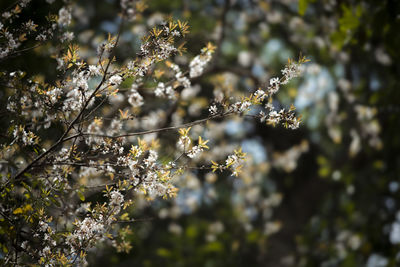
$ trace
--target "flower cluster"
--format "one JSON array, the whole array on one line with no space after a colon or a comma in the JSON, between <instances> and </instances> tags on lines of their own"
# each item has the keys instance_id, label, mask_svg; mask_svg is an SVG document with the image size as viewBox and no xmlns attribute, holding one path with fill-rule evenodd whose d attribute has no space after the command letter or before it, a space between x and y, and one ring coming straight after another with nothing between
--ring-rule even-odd
<instances>
[{"instance_id":1,"label":"flower cluster","mask_svg":"<svg viewBox=\"0 0 400 267\"><path fill-rule=\"evenodd\" d=\"M72 19L69 7L61 7L57 17L55 14L48 16L46 25L37 25L31 18L26 21L21 21L21 15L25 9L30 4L31 0L22 0L15 3L13 7L9 8L9 11L6 11L1 14L0 29L0 38L1 42L0 49L0 60L3 60L8 57L13 55L18 54L22 51L26 51L35 48L35 46L22 48L25 44L32 40L36 41L37 45L55 36L60 36L60 41L70 41L73 37L73 33L66 32L66 27L70 24Z\"/></svg>"},{"instance_id":2,"label":"flower cluster","mask_svg":"<svg viewBox=\"0 0 400 267\"><path fill-rule=\"evenodd\" d=\"M207 144L209 140L202 140L202 139L199 135L198 144L199 145L194 146L187 152L187 156L190 158L194 158L198 156L204 149L209 149L209 147L205 144Z\"/></svg>"},{"instance_id":3,"label":"flower cluster","mask_svg":"<svg viewBox=\"0 0 400 267\"><path fill-rule=\"evenodd\" d=\"M280 124L287 128L296 129L300 126L301 117L296 117L295 111L295 107L292 105L289 110L281 109L279 112L275 110L272 104L272 98L279 90L281 84L287 84L292 79L300 75L301 71L301 65L309 61L304 57L300 56L297 62L289 59L288 63L282 71L283 75L281 78L271 78L266 89L260 88L253 93L246 97L242 97L242 99L231 104L228 104L222 99L215 98L214 102L215 104L210 105L208 109L211 116L219 114L229 114L233 113L238 114L242 114L250 111L257 106L261 105L266 102L265 106L265 110L261 110L257 116L261 121L274 126Z\"/></svg>"},{"instance_id":4,"label":"flower cluster","mask_svg":"<svg viewBox=\"0 0 400 267\"><path fill-rule=\"evenodd\" d=\"M14 143L15 142L20 140L21 141L23 145L27 146L28 145L32 145L38 142L39 141L37 136L32 132L30 131L26 131L24 127L20 125L21 126L16 127L13 132L14 139Z\"/></svg>"},{"instance_id":5,"label":"flower cluster","mask_svg":"<svg viewBox=\"0 0 400 267\"><path fill-rule=\"evenodd\" d=\"M171 20L164 23L161 28L155 27L152 30L148 35L143 38L143 42L140 48L140 52L136 60L132 61L128 64L128 69L132 75L144 76L153 64L160 61L164 60L168 58L173 54L182 52L183 46L175 47L175 39L179 37L184 36L188 33L188 26L186 22L180 22L182 21L175 22Z\"/></svg>"},{"instance_id":6,"label":"flower cluster","mask_svg":"<svg viewBox=\"0 0 400 267\"><path fill-rule=\"evenodd\" d=\"M177 147L181 149L182 150L186 150L186 148L188 148L192 141L188 135L191 128L191 127L187 128L183 128L179 129L179 132L180 136L177 145Z\"/></svg>"},{"instance_id":7,"label":"flower cluster","mask_svg":"<svg viewBox=\"0 0 400 267\"><path fill-rule=\"evenodd\" d=\"M242 152L242 148L238 148L240 149L234 150L234 154L228 156L228 157L225 162L225 164L219 164L213 161L212 160L212 165L211 167L213 171L214 172L218 170L221 171L226 169L231 171L233 176L238 176L241 171L242 171L242 167L244 166L245 156L246 158L246 153Z\"/></svg>"},{"instance_id":8,"label":"flower cluster","mask_svg":"<svg viewBox=\"0 0 400 267\"><path fill-rule=\"evenodd\" d=\"M185 151L183 152L190 158L195 158L205 149L209 149L208 145L206 144L210 141L208 140L203 140L201 136L198 137L198 144L190 148L192 141L190 137L188 135L191 128L191 127L188 128L183 128L179 129L179 132L180 136L177 145L180 149Z\"/></svg>"},{"instance_id":9,"label":"flower cluster","mask_svg":"<svg viewBox=\"0 0 400 267\"><path fill-rule=\"evenodd\" d=\"M71 22L71 13L69 9L65 7L63 7L59 10L58 19L58 24L64 27L68 26Z\"/></svg>"},{"instance_id":10,"label":"flower cluster","mask_svg":"<svg viewBox=\"0 0 400 267\"><path fill-rule=\"evenodd\" d=\"M189 88L191 86L191 82L190 81L182 72L179 66L176 64L168 62L168 66L175 72L175 78L177 82L185 88Z\"/></svg>"},{"instance_id":11,"label":"flower cluster","mask_svg":"<svg viewBox=\"0 0 400 267\"><path fill-rule=\"evenodd\" d=\"M296 117L296 116L294 112L295 109L293 105L292 105L289 110L282 109L278 112L274 110L270 110L267 116L264 112L260 112L262 122L265 121L269 124L273 125L274 126L280 123L281 124L285 126L286 128L295 129L299 128L301 117Z\"/></svg>"},{"instance_id":12,"label":"flower cluster","mask_svg":"<svg viewBox=\"0 0 400 267\"><path fill-rule=\"evenodd\" d=\"M137 84L132 84L129 96L128 97L128 101L132 106L133 107L139 107L143 105L144 103L143 98L137 90Z\"/></svg>"},{"instance_id":13,"label":"flower cluster","mask_svg":"<svg viewBox=\"0 0 400 267\"><path fill-rule=\"evenodd\" d=\"M197 56L193 59L192 60L189 65L190 69L190 74L189 72L190 78L192 78L199 77L204 71L204 69L208 63L209 63L212 58L212 54L214 53L216 47L212 44L208 43L207 47L206 47L201 50L201 54Z\"/></svg>"},{"instance_id":14,"label":"flower cluster","mask_svg":"<svg viewBox=\"0 0 400 267\"><path fill-rule=\"evenodd\" d=\"M159 82L154 92L157 97L167 97L170 99L175 99L176 97L175 92L172 87L173 86L164 86L166 85L162 82Z\"/></svg>"}]
</instances>

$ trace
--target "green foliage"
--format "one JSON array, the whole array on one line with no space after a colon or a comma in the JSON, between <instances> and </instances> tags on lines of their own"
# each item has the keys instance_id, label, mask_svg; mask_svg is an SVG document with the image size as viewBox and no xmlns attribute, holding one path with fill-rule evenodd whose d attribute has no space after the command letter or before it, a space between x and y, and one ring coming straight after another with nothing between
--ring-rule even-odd
<instances>
[{"instance_id":1,"label":"green foliage","mask_svg":"<svg viewBox=\"0 0 400 267\"><path fill-rule=\"evenodd\" d=\"M317 1L315 0L299 0L298 7L298 11L299 15L304 16L306 12L307 8L310 3L313 3Z\"/></svg>"},{"instance_id":2,"label":"green foliage","mask_svg":"<svg viewBox=\"0 0 400 267\"><path fill-rule=\"evenodd\" d=\"M358 39L354 39L354 35L360 24L363 14L363 9L361 5L357 5L356 7L348 6L342 3L341 7L342 11L342 15L339 19L339 30L335 32L331 35L332 42L340 49L347 43L352 43L356 44Z\"/></svg>"}]
</instances>

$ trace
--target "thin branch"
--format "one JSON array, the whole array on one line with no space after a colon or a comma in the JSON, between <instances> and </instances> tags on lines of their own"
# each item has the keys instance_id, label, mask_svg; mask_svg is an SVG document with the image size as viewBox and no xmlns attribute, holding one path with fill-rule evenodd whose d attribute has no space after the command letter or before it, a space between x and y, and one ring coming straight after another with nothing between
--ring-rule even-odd
<instances>
[{"instance_id":1,"label":"thin branch","mask_svg":"<svg viewBox=\"0 0 400 267\"><path fill-rule=\"evenodd\" d=\"M142 218L138 219L126 220L119 220L112 222L113 224L120 223L130 223L145 222L150 221L155 219L152 217L148 218Z\"/></svg>"},{"instance_id":2,"label":"thin branch","mask_svg":"<svg viewBox=\"0 0 400 267\"><path fill-rule=\"evenodd\" d=\"M43 45L45 43L40 43L38 44L37 44L33 46L25 48L20 50L14 51L12 53L8 54L8 56L6 57L17 55L15 54L19 54L27 51L32 50Z\"/></svg>"},{"instance_id":3,"label":"thin branch","mask_svg":"<svg viewBox=\"0 0 400 267\"><path fill-rule=\"evenodd\" d=\"M6 184L2 186L1 191L13 180L21 179L21 176L27 171L36 163L46 156L51 152L56 149L59 145L65 141L64 139L73 127L76 122L80 119L90 102L100 89L106 80L107 78L107 73L110 66L115 53L115 47L117 46L122 29L124 20L122 17L122 19L114 48L112 52L109 57L109 60L105 69L104 75L103 75L102 79L96 88L87 100L79 113L75 118L69 125L57 142L53 144L50 148L41 154L16 174L13 179L9 179Z\"/></svg>"},{"instance_id":4,"label":"thin branch","mask_svg":"<svg viewBox=\"0 0 400 267\"><path fill-rule=\"evenodd\" d=\"M150 130L132 133L128 133L119 135L112 136L112 135L97 134L91 133L79 133L66 138L63 140L66 141L81 136L90 136L108 138L114 139L119 138L133 136L137 136L166 131L177 130L183 128L185 128L204 123L210 120L218 118L221 118L234 114L231 110L227 112L222 114L218 114L202 119L176 126L167 127Z\"/></svg>"}]
</instances>

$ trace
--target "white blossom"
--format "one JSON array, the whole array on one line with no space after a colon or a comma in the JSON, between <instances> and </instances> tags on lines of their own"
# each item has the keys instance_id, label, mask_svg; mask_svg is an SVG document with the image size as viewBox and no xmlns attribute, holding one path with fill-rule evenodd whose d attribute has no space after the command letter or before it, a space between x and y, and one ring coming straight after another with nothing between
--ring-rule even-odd
<instances>
[{"instance_id":1,"label":"white blossom","mask_svg":"<svg viewBox=\"0 0 400 267\"><path fill-rule=\"evenodd\" d=\"M59 13L58 24L62 26L68 26L71 22L71 14L68 8L64 7L62 7L59 11Z\"/></svg>"},{"instance_id":2,"label":"white blossom","mask_svg":"<svg viewBox=\"0 0 400 267\"><path fill-rule=\"evenodd\" d=\"M179 149L183 150L188 147L191 143L191 139L187 136L180 136L180 137L177 144L178 148L181 148Z\"/></svg>"},{"instance_id":3,"label":"white blossom","mask_svg":"<svg viewBox=\"0 0 400 267\"><path fill-rule=\"evenodd\" d=\"M121 205L122 205L124 201L124 199L123 195L118 191L115 190L110 193L110 200L109 205L113 208L113 212L116 214L118 214L119 213L121 209Z\"/></svg>"},{"instance_id":4,"label":"white blossom","mask_svg":"<svg viewBox=\"0 0 400 267\"><path fill-rule=\"evenodd\" d=\"M268 88L268 91L270 95L272 95L278 92L278 91L280 87L280 79L278 78L271 78L269 82L270 84Z\"/></svg>"},{"instance_id":5,"label":"white blossom","mask_svg":"<svg viewBox=\"0 0 400 267\"><path fill-rule=\"evenodd\" d=\"M213 105L209 107L209 111L211 115L216 115L218 111L217 106L215 105Z\"/></svg>"},{"instance_id":6,"label":"white blossom","mask_svg":"<svg viewBox=\"0 0 400 267\"><path fill-rule=\"evenodd\" d=\"M204 71L204 69L207 64L211 59L212 58L211 54L212 55L211 51L207 51L205 54L199 55L194 58L190 63L189 65L190 69L190 78L192 78L199 77Z\"/></svg>"},{"instance_id":7,"label":"white blossom","mask_svg":"<svg viewBox=\"0 0 400 267\"><path fill-rule=\"evenodd\" d=\"M128 102L134 107L139 107L143 105L144 103L143 98L136 89L136 87L132 86L128 99Z\"/></svg>"},{"instance_id":8,"label":"white blossom","mask_svg":"<svg viewBox=\"0 0 400 267\"><path fill-rule=\"evenodd\" d=\"M165 84L163 82L159 82L154 92L157 97L167 97L170 99L176 99L175 91L173 90L172 86L165 86Z\"/></svg>"},{"instance_id":9,"label":"white blossom","mask_svg":"<svg viewBox=\"0 0 400 267\"><path fill-rule=\"evenodd\" d=\"M110 77L109 82L111 85L119 86L117 85L121 84L122 80L122 77L119 75L112 75L114 76Z\"/></svg>"},{"instance_id":10,"label":"white blossom","mask_svg":"<svg viewBox=\"0 0 400 267\"><path fill-rule=\"evenodd\" d=\"M89 71L92 76L96 76L101 74L100 71L100 67L96 65L89 65Z\"/></svg>"},{"instance_id":11,"label":"white blossom","mask_svg":"<svg viewBox=\"0 0 400 267\"><path fill-rule=\"evenodd\" d=\"M187 151L187 156L190 158L194 158L198 156L203 150L204 149L198 146L193 146L191 150L188 153Z\"/></svg>"}]
</instances>

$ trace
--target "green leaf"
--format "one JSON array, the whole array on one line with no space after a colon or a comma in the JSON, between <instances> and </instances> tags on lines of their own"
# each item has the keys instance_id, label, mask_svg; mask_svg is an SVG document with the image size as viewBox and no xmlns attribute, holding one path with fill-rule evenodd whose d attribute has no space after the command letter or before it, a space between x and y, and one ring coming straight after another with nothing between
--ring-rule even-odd
<instances>
[{"instance_id":1,"label":"green leaf","mask_svg":"<svg viewBox=\"0 0 400 267\"><path fill-rule=\"evenodd\" d=\"M85 197L83 193L79 190L78 189L77 193L81 201L85 201Z\"/></svg>"},{"instance_id":2,"label":"green leaf","mask_svg":"<svg viewBox=\"0 0 400 267\"><path fill-rule=\"evenodd\" d=\"M246 237L247 241L251 243L253 243L257 242L258 239L259 241L260 235L259 231L254 230L250 232L249 232Z\"/></svg>"},{"instance_id":3,"label":"green leaf","mask_svg":"<svg viewBox=\"0 0 400 267\"><path fill-rule=\"evenodd\" d=\"M195 226L189 226L188 228L187 226L186 232L186 236L189 238L195 238L197 236L198 232Z\"/></svg>"},{"instance_id":4,"label":"green leaf","mask_svg":"<svg viewBox=\"0 0 400 267\"><path fill-rule=\"evenodd\" d=\"M361 6L357 6L355 12L349 7L342 5L343 15L339 20L340 29L343 33L344 32L355 30L359 26L360 22L359 18L360 18L362 14L362 10Z\"/></svg>"},{"instance_id":5,"label":"green leaf","mask_svg":"<svg viewBox=\"0 0 400 267\"><path fill-rule=\"evenodd\" d=\"M214 242L212 242L206 245L208 246L205 247L205 251L210 252L221 252L223 250L223 246L220 242L216 241Z\"/></svg>"},{"instance_id":6,"label":"green leaf","mask_svg":"<svg viewBox=\"0 0 400 267\"><path fill-rule=\"evenodd\" d=\"M164 258L167 258L171 256L171 252L168 249L164 248L160 248L158 249L157 250L157 255Z\"/></svg>"},{"instance_id":7,"label":"green leaf","mask_svg":"<svg viewBox=\"0 0 400 267\"><path fill-rule=\"evenodd\" d=\"M304 16L305 13L309 2L308 0L299 0L298 9L298 11L299 15Z\"/></svg>"},{"instance_id":8,"label":"green leaf","mask_svg":"<svg viewBox=\"0 0 400 267\"><path fill-rule=\"evenodd\" d=\"M13 212L14 215L23 213L23 212L22 208L18 207L20 208L15 209Z\"/></svg>"}]
</instances>

